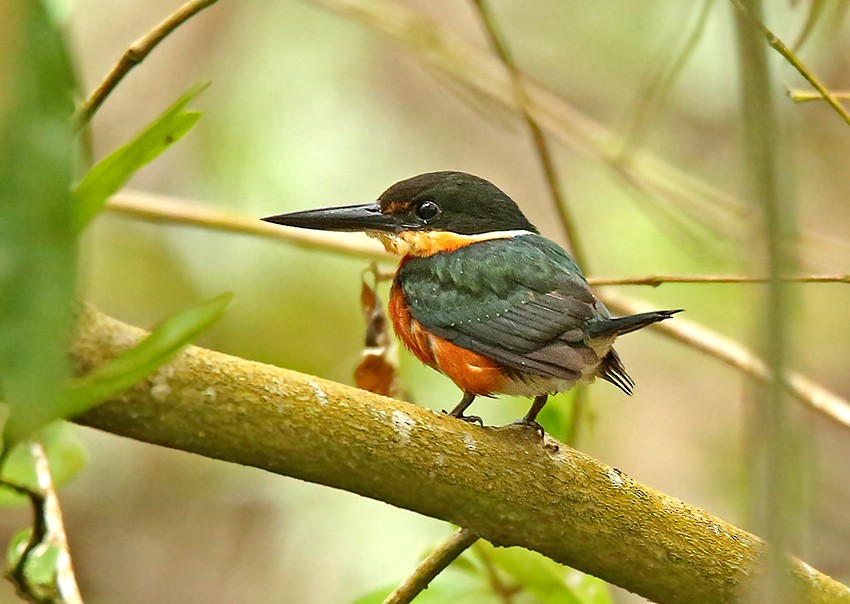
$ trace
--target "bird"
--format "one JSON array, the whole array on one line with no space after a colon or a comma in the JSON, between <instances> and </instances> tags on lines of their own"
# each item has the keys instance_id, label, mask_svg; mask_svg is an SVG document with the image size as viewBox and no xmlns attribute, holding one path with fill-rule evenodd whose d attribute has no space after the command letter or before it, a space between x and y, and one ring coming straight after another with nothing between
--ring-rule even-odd
<instances>
[{"instance_id":1,"label":"bird","mask_svg":"<svg viewBox=\"0 0 850 604\"><path fill-rule=\"evenodd\" d=\"M515 395L534 399L528 412L514 423L531 426L543 436L545 430L536 418L552 394L569 390L576 384L601 378L630 395L635 384L612 345L618 337L669 318L682 310L660 310L615 318L592 292L579 266L563 248L541 234L509 196L488 180L456 170L425 173L393 184L374 202L291 212L262 218L267 223L328 231L359 231L378 239L387 251L401 257L390 288L388 311L396 336L420 361L450 378L464 392L461 400L448 414L459 419L484 425L479 416L464 414L476 397Z\"/></svg>"}]
</instances>

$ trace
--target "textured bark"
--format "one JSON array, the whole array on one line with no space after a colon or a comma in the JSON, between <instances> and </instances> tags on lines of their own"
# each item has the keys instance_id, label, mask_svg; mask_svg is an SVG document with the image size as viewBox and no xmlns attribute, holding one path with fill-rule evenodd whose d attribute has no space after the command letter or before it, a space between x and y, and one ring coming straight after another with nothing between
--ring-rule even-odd
<instances>
[{"instance_id":1,"label":"textured bark","mask_svg":"<svg viewBox=\"0 0 850 604\"><path fill-rule=\"evenodd\" d=\"M500 429L477 427L426 409L325 380L191 346L152 377L77 419L80 423L128 437L342 489L466 527L496 545L525 547L659 602L732 603L754 576L766 546L760 539L702 511L638 483L622 473L564 445L543 446L533 430L516 427ZM78 373L84 373L122 352L146 334L87 307L82 311L79 332L71 353ZM850 589L798 561L789 559L794 589L802 602L850 602Z\"/></svg>"}]
</instances>

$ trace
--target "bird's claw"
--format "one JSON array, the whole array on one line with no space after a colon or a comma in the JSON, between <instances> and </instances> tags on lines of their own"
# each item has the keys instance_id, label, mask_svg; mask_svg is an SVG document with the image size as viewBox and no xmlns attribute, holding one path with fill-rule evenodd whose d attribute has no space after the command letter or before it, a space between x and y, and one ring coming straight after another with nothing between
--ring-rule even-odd
<instances>
[{"instance_id":1,"label":"bird's claw","mask_svg":"<svg viewBox=\"0 0 850 604\"><path fill-rule=\"evenodd\" d=\"M481 426L484 426L482 418L478 416L471 415L455 414L442 410L443 413L451 416L461 420L468 423L476 423Z\"/></svg>"},{"instance_id":2,"label":"bird's claw","mask_svg":"<svg viewBox=\"0 0 850 604\"><path fill-rule=\"evenodd\" d=\"M511 425L526 426L533 428L539 435L542 441L545 435L545 431L543 427L539 422L525 418L521 418L511 423Z\"/></svg>"}]
</instances>

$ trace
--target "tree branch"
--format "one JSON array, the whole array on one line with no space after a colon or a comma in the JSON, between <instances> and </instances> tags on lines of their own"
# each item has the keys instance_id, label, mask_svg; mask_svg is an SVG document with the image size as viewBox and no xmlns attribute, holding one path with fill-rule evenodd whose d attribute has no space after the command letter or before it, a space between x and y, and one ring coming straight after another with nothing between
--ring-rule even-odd
<instances>
[{"instance_id":1,"label":"tree branch","mask_svg":"<svg viewBox=\"0 0 850 604\"><path fill-rule=\"evenodd\" d=\"M816 91L793 89L787 86L786 90L789 98L796 103L802 103L814 101L822 101L826 98L820 93ZM831 93L834 99L839 100L850 100L850 91L832 91Z\"/></svg>"},{"instance_id":2,"label":"tree branch","mask_svg":"<svg viewBox=\"0 0 850 604\"><path fill-rule=\"evenodd\" d=\"M112 213L156 223L177 224L202 228L208 230L251 235L286 242L301 248L329 251L370 260L391 260L380 244L356 234L323 232L273 225L239 213L212 207L206 204L194 203L187 199L129 190L113 196L108 202L107 209Z\"/></svg>"},{"instance_id":3,"label":"tree branch","mask_svg":"<svg viewBox=\"0 0 850 604\"><path fill-rule=\"evenodd\" d=\"M479 539L478 535L468 529L462 528L457 530L419 564L411 575L384 600L383 604L407 604L413 601L415 597L428 587L429 583L444 570L459 556Z\"/></svg>"},{"instance_id":4,"label":"tree branch","mask_svg":"<svg viewBox=\"0 0 850 604\"><path fill-rule=\"evenodd\" d=\"M653 275L651 276L628 278L589 277L588 282L592 285L642 285L656 287L666 283L701 284L769 284L769 277L763 277L740 275ZM850 275L835 275L817 274L815 275L792 275L779 277L778 280L785 283L841 283L850 284Z\"/></svg>"},{"instance_id":5,"label":"tree branch","mask_svg":"<svg viewBox=\"0 0 850 604\"><path fill-rule=\"evenodd\" d=\"M757 380L764 382L769 379L769 370L764 360L736 341L724 336L686 318L677 317L675 321L660 322L650 328L694 349L713 357ZM787 371L783 377L782 386L803 404L845 428L850 428L850 403L806 376L793 371ZM608 289L597 292L601 300L612 310L621 314L635 314L654 310L654 306L619 294Z\"/></svg>"},{"instance_id":6,"label":"tree branch","mask_svg":"<svg viewBox=\"0 0 850 604\"><path fill-rule=\"evenodd\" d=\"M219 0L192 0L185 4L128 48L100 84L80 106L75 115L75 120L80 126L88 123L92 117L109 95L132 69L141 63L157 45L181 25L195 15Z\"/></svg>"},{"instance_id":7,"label":"tree branch","mask_svg":"<svg viewBox=\"0 0 850 604\"><path fill-rule=\"evenodd\" d=\"M704 512L636 482L620 472L563 445L557 450L542 446L535 432L521 427L480 428L416 406L324 380L190 346L170 364L160 369L155 379L149 379L78 418L80 423L139 440L250 466L349 491L468 528L496 545L521 545L659 602L699 601L708 604L733 601L757 570L765 545L760 539ZM86 373L139 342L145 332L84 307L71 355L77 373ZM816 603L850 602L850 589L796 560L790 559L795 591L802 601Z\"/></svg>"},{"instance_id":8,"label":"tree branch","mask_svg":"<svg viewBox=\"0 0 850 604\"><path fill-rule=\"evenodd\" d=\"M370 260L390 260L379 244L373 243L359 236L342 233L329 233L271 225L236 212L219 209L199 202L193 203L186 199L132 190L126 190L112 197L106 208L113 213L157 223L168 223L199 227L209 230L252 235L287 242L302 248L337 252ZM641 277L588 277L590 285L640 285L656 287L666 283L715 283L763 284L768 282L767 277L739 275L652 275ZM790 283L850 283L850 274L813 274L809 275L790 275L781 279ZM391 278L393 273L380 273L380 279Z\"/></svg>"},{"instance_id":9,"label":"tree branch","mask_svg":"<svg viewBox=\"0 0 850 604\"><path fill-rule=\"evenodd\" d=\"M819 80L798 58L793 51L784 44L749 7L740 0L730 0L737 10L759 30L765 39L768 45L781 55L790 65L818 91L823 98L848 125L850 125L850 114L835 97Z\"/></svg>"},{"instance_id":10,"label":"tree branch","mask_svg":"<svg viewBox=\"0 0 850 604\"><path fill-rule=\"evenodd\" d=\"M83 604L74 572L61 510L46 451L43 444L39 442L32 442L30 446L39 488L43 495L43 502L44 524L46 532L45 541L57 546L60 551L56 564L56 584L61 604Z\"/></svg>"}]
</instances>

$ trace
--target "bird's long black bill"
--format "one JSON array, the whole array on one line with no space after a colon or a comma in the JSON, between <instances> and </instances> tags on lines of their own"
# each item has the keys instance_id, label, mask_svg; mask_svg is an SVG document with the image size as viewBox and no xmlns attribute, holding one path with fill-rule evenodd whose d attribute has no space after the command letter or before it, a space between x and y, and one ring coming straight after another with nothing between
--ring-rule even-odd
<instances>
[{"instance_id":1,"label":"bird's long black bill","mask_svg":"<svg viewBox=\"0 0 850 604\"><path fill-rule=\"evenodd\" d=\"M378 203L371 203L292 212L261 219L267 222L295 227L319 230L338 231L373 231L398 232L402 226L398 219L390 215L383 214Z\"/></svg>"}]
</instances>

